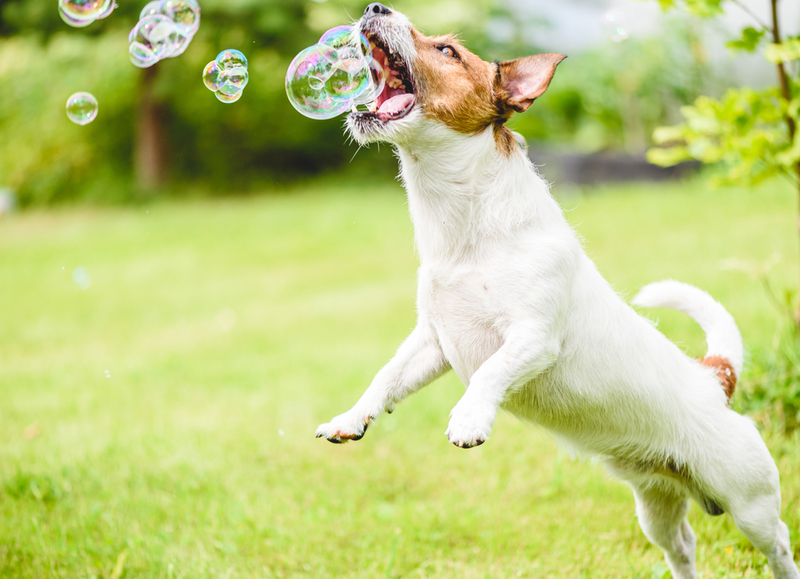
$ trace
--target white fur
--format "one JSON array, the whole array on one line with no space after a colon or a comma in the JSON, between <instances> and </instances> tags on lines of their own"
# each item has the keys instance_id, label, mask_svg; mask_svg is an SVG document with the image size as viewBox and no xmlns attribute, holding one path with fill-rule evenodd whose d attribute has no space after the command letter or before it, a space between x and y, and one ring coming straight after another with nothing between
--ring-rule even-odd
<instances>
[{"instance_id":1,"label":"white fur","mask_svg":"<svg viewBox=\"0 0 800 579\"><path fill-rule=\"evenodd\" d=\"M524 419L539 423L577 450L601 456L610 470L633 486L641 526L648 538L663 549L674 578L695 578L694 535L685 518L688 497L723 508L768 560L777 579L800 579L792 559L787 528L780 520L779 473L753 423L730 409L714 371L689 358L651 324L620 299L587 256L544 182L521 150L507 157L497 150L491 128L478 135L462 135L414 110L405 119L366 129L350 119L349 128L358 141L387 140L396 145L420 258L417 327L351 410L318 427L317 435L336 442L362 437L369 423L452 367L468 389L452 411L446 435L453 444L469 448L488 440L498 410L502 407ZM703 291L675 282L664 282L646 287L636 300L642 305L675 307L692 315L708 333L709 352L729 358L739 372L741 368L741 339L731 316ZM383 25L400 39L408 22L393 14Z\"/></svg>"},{"instance_id":2,"label":"white fur","mask_svg":"<svg viewBox=\"0 0 800 579\"><path fill-rule=\"evenodd\" d=\"M740 375L743 368L743 359L742 338L732 316L707 293L695 287L674 280L667 280L650 284L641 290L631 303L635 305L651 308L669 308L681 311L693 318L705 332L708 346L707 356L717 355L728 359L734 367L736 374Z\"/></svg>"}]
</instances>

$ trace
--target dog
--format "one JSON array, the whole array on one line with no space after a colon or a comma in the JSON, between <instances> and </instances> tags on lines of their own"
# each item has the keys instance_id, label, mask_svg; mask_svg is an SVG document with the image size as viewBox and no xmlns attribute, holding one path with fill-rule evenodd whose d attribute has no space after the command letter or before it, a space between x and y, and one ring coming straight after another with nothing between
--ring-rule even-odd
<instances>
[{"instance_id":1,"label":"dog","mask_svg":"<svg viewBox=\"0 0 800 579\"><path fill-rule=\"evenodd\" d=\"M541 54L504 62L487 63L466 49L455 36L428 37L415 29L403 14L373 2L355 25L368 39L389 80L371 111L349 113L346 127L358 143L389 142L397 151L419 254L417 326L351 409L319 427L316 435L335 443L361 439L372 421L452 368L467 388L451 412L446 436L456 447L471 448L488 441L499 408L543 426L574 450L598 456L612 473L633 488L640 527L651 542L661 548L675 579L695 578L695 536L686 518L690 498L711 516L729 512L737 526L767 559L776 579L800 579L792 554L788 528L780 519L779 472L753 422L733 411L728 403L743 365L742 339L731 315L704 291L672 280L647 285L633 301L636 306L677 308L695 319L707 334L708 354L699 362L688 357L619 297L596 269L542 179L505 124L514 112L524 112L548 87L564 54Z\"/></svg>"}]
</instances>

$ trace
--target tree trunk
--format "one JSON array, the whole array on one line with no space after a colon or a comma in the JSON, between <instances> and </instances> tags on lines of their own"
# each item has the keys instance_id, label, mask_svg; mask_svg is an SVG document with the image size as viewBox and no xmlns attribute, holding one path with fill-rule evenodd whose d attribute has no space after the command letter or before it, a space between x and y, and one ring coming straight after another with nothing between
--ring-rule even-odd
<instances>
[{"instance_id":1,"label":"tree trunk","mask_svg":"<svg viewBox=\"0 0 800 579\"><path fill-rule=\"evenodd\" d=\"M137 185L144 190L151 191L161 186L164 182L166 162L166 149L163 123L164 117L164 104L157 101L154 95L154 87L158 74L156 65L152 67L143 69L137 124L137 133L134 154L134 166Z\"/></svg>"}]
</instances>

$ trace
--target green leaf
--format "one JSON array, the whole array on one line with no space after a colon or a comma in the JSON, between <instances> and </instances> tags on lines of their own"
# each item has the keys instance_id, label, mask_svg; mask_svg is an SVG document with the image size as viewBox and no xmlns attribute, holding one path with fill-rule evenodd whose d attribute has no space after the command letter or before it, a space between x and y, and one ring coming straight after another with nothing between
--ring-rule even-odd
<instances>
[{"instance_id":1,"label":"green leaf","mask_svg":"<svg viewBox=\"0 0 800 579\"><path fill-rule=\"evenodd\" d=\"M653 139L656 144L662 145L684 140L684 129L680 126L675 126L669 127L664 126L656 128L653 134Z\"/></svg>"},{"instance_id":2,"label":"green leaf","mask_svg":"<svg viewBox=\"0 0 800 579\"><path fill-rule=\"evenodd\" d=\"M688 160L692 159L685 147L681 146L666 148L652 148L647 151L646 158L652 164L664 167L672 166Z\"/></svg>"},{"instance_id":3,"label":"green leaf","mask_svg":"<svg viewBox=\"0 0 800 579\"><path fill-rule=\"evenodd\" d=\"M757 29L753 27L748 27L743 30L740 38L726 43L726 46L734 50L738 50L752 52L756 49L760 41L766 33L766 29Z\"/></svg>"},{"instance_id":4,"label":"green leaf","mask_svg":"<svg viewBox=\"0 0 800 579\"><path fill-rule=\"evenodd\" d=\"M800 59L800 39L793 38L785 40L782 44L776 44L772 43L768 44L765 50L764 55L767 60L775 64L792 61Z\"/></svg>"}]
</instances>

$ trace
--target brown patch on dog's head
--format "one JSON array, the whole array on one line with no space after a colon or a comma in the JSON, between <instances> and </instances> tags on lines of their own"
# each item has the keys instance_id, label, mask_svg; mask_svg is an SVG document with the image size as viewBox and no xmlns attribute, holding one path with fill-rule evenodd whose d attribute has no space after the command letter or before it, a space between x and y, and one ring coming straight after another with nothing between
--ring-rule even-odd
<instances>
[{"instance_id":1,"label":"brown patch on dog's head","mask_svg":"<svg viewBox=\"0 0 800 579\"><path fill-rule=\"evenodd\" d=\"M702 365L713 368L717 370L717 377L723 387L729 403L735 390L738 380L738 378L732 365L727 359L720 356L708 356L699 361Z\"/></svg>"},{"instance_id":2,"label":"brown patch on dog's head","mask_svg":"<svg viewBox=\"0 0 800 579\"><path fill-rule=\"evenodd\" d=\"M441 122L454 130L468 134L478 132L491 124L496 116L496 108L494 104L494 66L484 61L464 47L454 35L429 37L411 29L416 51L416 56L413 68L418 88L418 97L425 115Z\"/></svg>"},{"instance_id":3,"label":"brown patch on dog's head","mask_svg":"<svg viewBox=\"0 0 800 579\"><path fill-rule=\"evenodd\" d=\"M500 150L509 153L519 147L513 136L503 125L514 112L524 112L548 87L558 64L567 56L559 54L542 54L500 63L488 63L465 48L458 38L452 35L429 37L412 28L411 33L416 51L413 67L419 102L425 115L461 133L475 134L491 126L495 127L495 139Z\"/></svg>"}]
</instances>

